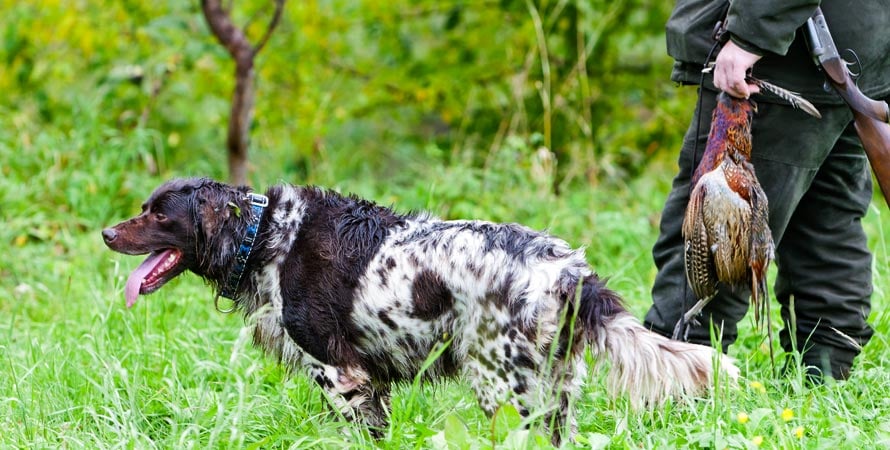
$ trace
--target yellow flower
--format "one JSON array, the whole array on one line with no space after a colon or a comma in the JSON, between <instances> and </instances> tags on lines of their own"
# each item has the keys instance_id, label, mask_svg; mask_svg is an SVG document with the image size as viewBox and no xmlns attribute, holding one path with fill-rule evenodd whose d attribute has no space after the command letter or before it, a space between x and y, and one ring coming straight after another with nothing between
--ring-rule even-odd
<instances>
[{"instance_id":1,"label":"yellow flower","mask_svg":"<svg viewBox=\"0 0 890 450\"><path fill-rule=\"evenodd\" d=\"M761 393L765 393L766 391L765 387L761 382L757 381L753 381L749 383L749 386L753 389Z\"/></svg>"},{"instance_id":2,"label":"yellow flower","mask_svg":"<svg viewBox=\"0 0 890 450\"><path fill-rule=\"evenodd\" d=\"M737 421L742 424L746 424L749 420L749 416L744 412L739 412L737 415Z\"/></svg>"},{"instance_id":3,"label":"yellow flower","mask_svg":"<svg viewBox=\"0 0 890 450\"><path fill-rule=\"evenodd\" d=\"M420 102L422 102L429 98L429 90L421 88L421 89L416 90L414 93L415 99Z\"/></svg>"},{"instance_id":4,"label":"yellow flower","mask_svg":"<svg viewBox=\"0 0 890 450\"><path fill-rule=\"evenodd\" d=\"M755 446L760 447L762 444L764 439L762 436L758 435L756 436L754 436L751 441Z\"/></svg>"},{"instance_id":5,"label":"yellow flower","mask_svg":"<svg viewBox=\"0 0 890 450\"><path fill-rule=\"evenodd\" d=\"M796 438L801 439L804 435L805 430L803 426L798 426L793 429L793 434Z\"/></svg>"},{"instance_id":6,"label":"yellow flower","mask_svg":"<svg viewBox=\"0 0 890 450\"><path fill-rule=\"evenodd\" d=\"M784 422L787 422L793 419L794 415L793 411L789 408L785 408L781 413L781 417Z\"/></svg>"},{"instance_id":7,"label":"yellow flower","mask_svg":"<svg viewBox=\"0 0 890 450\"><path fill-rule=\"evenodd\" d=\"M177 147L181 141L181 137L180 137L179 133L173 132L168 135L167 139L167 143L169 147Z\"/></svg>"}]
</instances>

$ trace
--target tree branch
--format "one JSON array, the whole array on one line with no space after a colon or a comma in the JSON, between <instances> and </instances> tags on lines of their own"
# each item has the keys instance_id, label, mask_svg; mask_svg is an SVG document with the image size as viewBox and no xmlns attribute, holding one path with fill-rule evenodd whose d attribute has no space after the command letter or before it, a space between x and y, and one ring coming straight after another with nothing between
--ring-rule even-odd
<instances>
[{"instance_id":1,"label":"tree branch","mask_svg":"<svg viewBox=\"0 0 890 450\"><path fill-rule=\"evenodd\" d=\"M285 0L274 0L275 4L275 11L268 25L265 34L260 39L254 49L254 54L259 53L268 41L272 33L275 29L280 21L283 12Z\"/></svg>"},{"instance_id":2,"label":"tree branch","mask_svg":"<svg viewBox=\"0 0 890 450\"><path fill-rule=\"evenodd\" d=\"M210 29L219 42L227 49L235 63L235 85L228 127L227 140L230 180L235 184L247 184L247 156L249 144L249 132L252 119L255 91L255 81L254 58L267 42L281 18L285 0L274 0L275 10L265 33L260 40L257 46L252 46L248 39L245 31L235 26L230 15L231 9L225 10L221 4L221 0L201 0L202 10Z\"/></svg>"},{"instance_id":3,"label":"tree branch","mask_svg":"<svg viewBox=\"0 0 890 450\"><path fill-rule=\"evenodd\" d=\"M201 3L203 13L210 29L222 46L224 46L236 61L236 62L247 56L252 57L254 50L243 31L233 24L227 11L224 10L219 0L202 0Z\"/></svg>"}]
</instances>

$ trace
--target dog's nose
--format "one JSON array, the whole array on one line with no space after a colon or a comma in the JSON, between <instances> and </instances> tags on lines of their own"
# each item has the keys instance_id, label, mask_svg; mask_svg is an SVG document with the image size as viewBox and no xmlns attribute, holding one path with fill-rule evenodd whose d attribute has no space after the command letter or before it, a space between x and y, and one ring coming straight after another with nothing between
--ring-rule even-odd
<instances>
[{"instance_id":1,"label":"dog's nose","mask_svg":"<svg viewBox=\"0 0 890 450\"><path fill-rule=\"evenodd\" d=\"M111 228L107 228L102 231L102 235L104 240L106 243L110 243L114 241L118 236L118 232L115 229Z\"/></svg>"}]
</instances>

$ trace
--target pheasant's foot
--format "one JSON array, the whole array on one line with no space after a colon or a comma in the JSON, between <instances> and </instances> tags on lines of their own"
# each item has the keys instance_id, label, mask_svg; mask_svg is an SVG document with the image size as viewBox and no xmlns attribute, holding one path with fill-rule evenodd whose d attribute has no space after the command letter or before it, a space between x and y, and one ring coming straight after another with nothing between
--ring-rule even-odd
<instances>
[{"instance_id":1,"label":"pheasant's foot","mask_svg":"<svg viewBox=\"0 0 890 450\"><path fill-rule=\"evenodd\" d=\"M672 334L672 339L677 340L688 341L688 336L691 328L700 326L700 323L695 316L691 316L687 313L680 318L677 323Z\"/></svg>"}]
</instances>

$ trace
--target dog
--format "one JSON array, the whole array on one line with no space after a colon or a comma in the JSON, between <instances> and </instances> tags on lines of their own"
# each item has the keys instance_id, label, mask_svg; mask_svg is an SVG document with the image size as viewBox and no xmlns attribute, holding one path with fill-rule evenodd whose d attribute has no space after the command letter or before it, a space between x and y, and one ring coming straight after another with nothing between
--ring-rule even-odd
<instances>
[{"instance_id":1,"label":"dog","mask_svg":"<svg viewBox=\"0 0 890 450\"><path fill-rule=\"evenodd\" d=\"M208 179L179 179L166 182L152 193L139 215L101 232L110 249L129 255L150 255L128 278L124 289L128 307L187 270L204 278L221 295L231 298L254 327L254 343L292 370L303 366L345 417L365 424L377 436L387 427L390 387L393 382L463 375L474 391L482 410L492 416L500 405L510 402L525 418L534 413L550 431L554 444L573 433L576 426L571 410L587 370L584 349L588 346L595 361L610 361L608 388L614 396L626 392L633 407L655 406L670 398L705 394L720 372L735 380L739 372L730 359L708 347L670 340L648 330L624 308L622 301L587 264L583 250L572 249L565 241L520 225L467 220L441 220L425 213L400 214L372 202L316 187L281 185L272 187L263 195Z\"/></svg>"}]
</instances>

